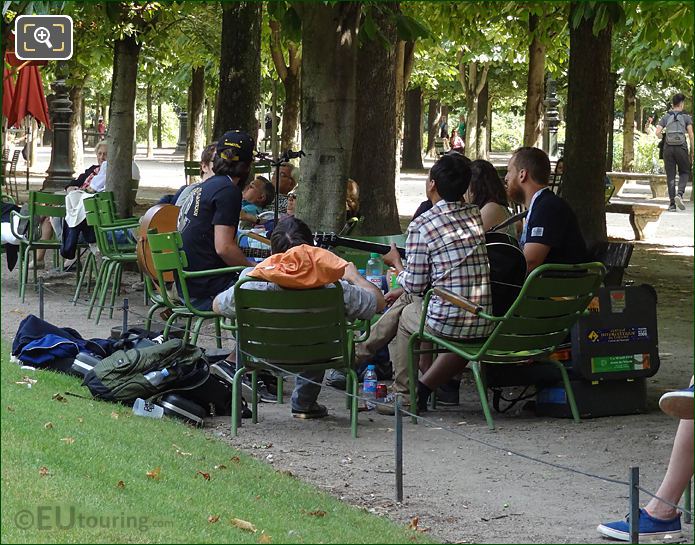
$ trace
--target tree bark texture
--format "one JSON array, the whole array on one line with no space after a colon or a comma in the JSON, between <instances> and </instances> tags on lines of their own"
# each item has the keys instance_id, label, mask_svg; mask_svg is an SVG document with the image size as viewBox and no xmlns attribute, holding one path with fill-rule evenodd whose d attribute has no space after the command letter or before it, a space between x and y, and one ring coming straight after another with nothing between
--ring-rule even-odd
<instances>
[{"instance_id":1,"label":"tree bark texture","mask_svg":"<svg viewBox=\"0 0 695 545\"><path fill-rule=\"evenodd\" d=\"M205 103L205 143L212 143L212 122L213 112L210 100L206 98Z\"/></svg>"},{"instance_id":2,"label":"tree bark texture","mask_svg":"<svg viewBox=\"0 0 695 545\"><path fill-rule=\"evenodd\" d=\"M405 108L405 95L409 82L414 62L415 43L401 40L397 42L396 53L396 125L397 129L396 152L397 165L401 166L402 146Z\"/></svg>"},{"instance_id":3,"label":"tree bark texture","mask_svg":"<svg viewBox=\"0 0 695 545\"><path fill-rule=\"evenodd\" d=\"M396 185L398 166L396 159L397 125L396 106L396 31L394 23L386 16L379 14L375 19L386 39L395 45L387 48L377 40L363 40L358 52L357 94L356 99L356 126L352 150L351 177L358 182L360 190L360 212L364 220L358 227L361 234L378 235L401 233L396 196Z\"/></svg>"},{"instance_id":4,"label":"tree bark texture","mask_svg":"<svg viewBox=\"0 0 695 545\"><path fill-rule=\"evenodd\" d=\"M477 150L476 148L478 119L478 102L479 96L487 80L487 76L489 68L489 63L484 63L481 67L476 61L464 62L462 52L459 55L459 80L465 93L467 113L466 118L465 152L468 157L475 158Z\"/></svg>"},{"instance_id":5,"label":"tree bark texture","mask_svg":"<svg viewBox=\"0 0 695 545\"><path fill-rule=\"evenodd\" d=\"M537 145L542 134L543 126L544 102L544 80L545 70L544 66L546 51L546 47L540 41L535 33L538 23L538 16L531 14L529 18L529 30L533 37L529 47L529 66L528 70L525 117L523 145L533 147Z\"/></svg>"},{"instance_id":6,"label":"tree bark texture","mask_svg":"<svg viewBox=\"0 0 695 545\"><path fill-rule=\"evenodd\" d=\"M423 169L422 154L422 90L419 86L406 91L403 148L402 167L405 169Z\"/></svg>"},{"instance_id":7,"label":"tree bark texture","mask_svg":"<svg viewBox=\"0 0 695 545\"><path fill-rule=\"evenodd\" d=\"M262 2L222 2L223 13L220 62L219 92L216 107L214 127L214 138L220 138L227 130L238 129L248 132L255 140L257 133L257 121L255 115L260 99L260 63Z\"/></svg>"},{"instance_id":8,"label":"tree bark texture","mask_svg":"<svg viewBox=\"0 0 695 545\"><path fill-rule=\"evenodd\" d=\"M594 18L583 19L576 29L570 28L570 44L568 100L566 111L567 120L565 153L566 167L563 183L563 195L576 213L585 241L589 247L606 240L606 228L603 178L605 174L607 135L613 102L608 100L610 93L610 72L612 27L611 23L595 37L592 30ZM570 11L570 22L576 7L574 3Z\"/></svg>"},{"instance_id":9,"label":"tree bark texture","mask_svg":"<svg viewBox=\"0 0 695 545\"><path fill-rule=\"evenodd\" d=\"M153 109L152 88L151 83L148 83L146 90L146 122L147 144L147 158L153 159L154 155L153 146L154 148L153 127Z\"/></svg>"},{"instance_id":10,"label":"tree bark texture","mask_svg":"<svg viewBox=\"0 0 695 545\"><path fill-rule=\"evenodd\" d=\"M296 43L288 42L288 62L285 62L281 44L281 30L279 22L271 20L269 24L271 29L270 52L278 75L283 84L285 92L285 100L283 108L281 140L281 150L294 149L296 144L297 132L299 124L301 94L300 89L301 55Z\"/></svg>"},{"instance_id":11,"label":"tree bark texture","mask_svg":"<svg viewBox=\"0 0 695 545\"><path fill-rule=\"evenodd\" d=\"M72 168L73 172L80 172L84 171L83 144L82 107L84 102L84 80L70 88L69 97L72 103L72 112L70 122L70 127L69 162Z\"/></svg>"},{"instance_id":12,"label":"tree bark texture","mask_svg":"<svg viewBox=\"0 0 695 545\"><path fill-rule=\"evenodd\" d=\"M106 190L114 193L118 214L122 217L128 217L131 213L133 202L131 195L131 188L133 153L133 145L135 133L134 109L136 96L136 87L139 52L141 47L133 36L126 36L121 40L117 40L114 45L114 58L109 126L109 137L108 164L106 184Z\"/></svg>"},{"instance_id":13,"label":"tree bark texture","mask_svg":"<svg viewBox=\"0 0 695 545\"><path fill-rule=\"evenodd\" d=\"M204 123L205 119L204 115L205 93L205 68L202 66L197 68L192 68L192 79L190 89L190 107L188 119L188 157L190 161L199 160L205 144Z\"/></svg>"},{"instance_id":14,"label":"tree bark texture","mask_svg":"<svg viewBox=\"0 0 695 545\"><path fill-rule=\"evenodd\" d=\"M441 119L441 105L437 99L432 98L428 100L427 121L427 126L428 130L427 135L427 140L426 155L430 157L435 157L435 140L438 136L439 123Z\"/></svg>"},{"instance_id":15,"label":"tree bark texture","mask_svg":"<svg viewBox=\"0 0 695 545\"><path fill-rule=\"evenodd\" d=\"M635 124L636 100L636 85L627 82L624 87L624 115L622 171L627 172L632 172L634 167L634 146Z\"/></svg>"},{"instance_id":16,"label":"tree bark texture","mask_svg":"<svg viewBox=\"0 0 695 545\"><path fill-rule=\"evenodd\" d=\"M302 148L307 155L301 161L302 181L299 188L297 207L297 215L306 221L313 230L338 231L345 223L346 182L350 173L353 139L355 132L355 93L357 46L357 31L360 14L360 5L356 3L336 3L331 5L317 4L300 8L302 20L302 99L301 118Z\"/></svg>"},{"instance_id":17,"label":"tree bark texture","mask_svg":"<svg viewBox=\"0 0 695 545\"><path fill-rule=\"evenodd\" d=\"M157 110L157 148L161 149L163 147L162 144L162 105L160 101L158 101Z\"/></svg>"},{"instance_id":18,"label":"tree bark texture","mask_svg":"<svg viewBox=\"0 0 695 545\"><path fill-rule=\"evenodd\" d=\"M477 117L478 124L476 134L476 158L488 160L489 156L488 139L488 133L490 128L488 115L489 97L489 89L488 82L487 80L479 96Z\"/></svg>"}]
</instances>

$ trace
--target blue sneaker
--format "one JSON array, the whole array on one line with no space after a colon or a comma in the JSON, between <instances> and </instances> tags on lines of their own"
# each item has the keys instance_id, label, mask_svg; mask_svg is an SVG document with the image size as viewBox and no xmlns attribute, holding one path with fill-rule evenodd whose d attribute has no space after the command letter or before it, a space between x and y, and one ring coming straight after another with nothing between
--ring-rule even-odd
<instances>
[{"instance_id":1,"label":"blue sneaker","mask_svg":"<svg viewBox=\"0 0 695 545\"><path fill-rule=\"evenodd\" d=\"M689 388L668 392L661 397L659 401L659 405L662 411L667 414L682 419L687 419L692 420L694 417L694 387L692 384Z\"/></svg>"},{"instance_id":2,"label":"blue sneaker","mask_svg":"<svg viewBox=\"0 0 695 545\"><path fill-rule=\"evenodd\" d=\"M645 510L640 509L639 528L639 543L675 543L683 540L683 534L681 530L680 513L672 519L666 520L662 520L651 517ZM623 541L630 541L629 516L624 520L599 525L596 530L603 536Z\"/></svg>"}]
</instances>

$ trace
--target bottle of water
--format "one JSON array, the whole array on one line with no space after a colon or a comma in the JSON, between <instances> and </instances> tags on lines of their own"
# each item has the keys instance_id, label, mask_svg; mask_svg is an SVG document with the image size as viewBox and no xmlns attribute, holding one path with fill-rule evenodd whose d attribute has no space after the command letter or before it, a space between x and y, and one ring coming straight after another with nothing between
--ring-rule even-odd
<instances>
[{"instance_id":1,"label":"bottle of water","mask_svg":"<svg viewBox=\"0 0 695 545\"><path fill-rule=\"evenodd\" d=\"M165 368L160 371L158 370L150 372L144 375L145 379L153 386L158 386L162 384L162 383L170 374L168 369Z\"/></svg>"},{"instance_id":2,"label":"bottle of water","mask_svg":"<svg viewBox=\"0 0 695 545\"><path fill-rule=\"evenodd\" d=\"M377 376L374 365L368 365L367 369L365 372L363 382L363 396L366 400L366 405L368 410L372 410L376 406L374 402L376 400L377 382L378 384Z\"/></svg>"},{"instance_id":3,"label":"bottle of water","mask_svg":"<svg viewBox=\"0 0 695 545\"><path fill-rule=\"evenodd\" d=\"M379 253L371 253L366 268L366 279L376 285L380 289L382 289L383 267L383 261Z\"/></svg>"}]
</instances>

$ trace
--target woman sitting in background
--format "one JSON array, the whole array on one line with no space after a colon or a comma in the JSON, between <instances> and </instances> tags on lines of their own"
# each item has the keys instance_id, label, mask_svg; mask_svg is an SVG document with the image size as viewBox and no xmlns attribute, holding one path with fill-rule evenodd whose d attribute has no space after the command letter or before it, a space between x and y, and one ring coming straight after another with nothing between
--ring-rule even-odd
<instances>
[{"instance_id":1,"label":"woman sitting in background","mask_svg":"<svg viewBox=\"0 0 695 545\"><path fill-rule=\"evenodd\" d=\"M483 160L474 160L471 165L471 179L469 187L464 196L466 202L477 205L481 212L484 230L487 231L511 217L511 213L508 207L507 197L504 185L495 168L490 162ZM500 231L517 238L517 227L512 224Z\"/></svg>"}]
</instances>

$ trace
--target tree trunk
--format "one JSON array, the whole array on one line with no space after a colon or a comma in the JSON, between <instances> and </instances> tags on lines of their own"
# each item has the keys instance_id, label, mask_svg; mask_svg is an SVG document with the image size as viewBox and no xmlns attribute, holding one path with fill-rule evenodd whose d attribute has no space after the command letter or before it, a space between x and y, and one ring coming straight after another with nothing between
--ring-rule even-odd
<instances>
[{"instance_id":1,"label":"tree trunk","mask_svg":"<svg viewBox=\"0 0 695 545\"><path fill-rule=\"evenodd\" d=\"M615 95L617 88L617 74L612 71L609 75L609 80L608 103L610 104L609 111L609 119L607 131L607 136L608 140L607 145L607 152L605 169L608 171L613 171L614 147L614 132L615 110Z\"/></svg>"},{"instance_id":2,"label":"tree trunk","mask_svg":"<svg viewBox=\"0 0 695 545\"><path fill-rule=\"evenodd\" d=\"M204 122L205 82L205 69L204 66L192 69L192 80L190 90L190 106L188 120L188 155L190 161L199 160L203 149L205 145Z\"/></svg>"},{"instance_id":3,"label":"tree trunk","mask_svg":"<svg viewBox=\"0 0 695 545\"><path fill-rule=\"evenodd\" d=\"M396 46L385 47L379 40L367 40L362 41L358 54L357 90L356 119L360 121L356 125L352 151L351 177L359 183L360 197L360 214L364 218L358 229L361 234L377 235L401 233L396 196L396 185L398 164L396 160L397 121L396 114ZM396 29L394 23L380 11L375 18L383 34L391 44L396 42ZM375 169L375 160L379 166Z\"/></svg>"},{"instance_id":4,"label":"tree trunk","mask_svg":"<svg viewBox=\"0 0 695 545\"><path fill-rule=\"evenodd\" d=\"M151 83L148 83L146 89L146 122L147 144L147 158L154 158L153 143L153 109L152 88Z\"/></svg>"},{"instance_id":5,"label":"tree trunk","mask_svg":"<svg viewBox=\"0 0 695 545\"><path fill-rule=\"evenodd\" d=\"M476 135L476 158L488 160L489 156L488 139L489 121L488 116L489 94L489 88L487 80L479 96L477 117L478 119L478 123Z\"/></svg>"},{"instance_id":6,"label":"tree trunk","mask_svg":"<svg viewBox=\"0 0 695 545\"><path fill-rule=\"evenodd\" d=\"M426 155L430 157L435 157L435 139L439 136L438 133L439 123L441 120L441 105L437 99L432 98L428 100L427 123L428 130L427 135L427 142Z\"/></svg>"},{"instance_id":7,"label":"tree trunk","mask_svg":"<svg viewBox=\"0 0 695 545\"><path fill-rule=\"evenodd\" d=\"M70 120L69 153L69 163L74 173L84 171L83 146L82 107L84 99L84 86L85 80L82 80L69 89L69 97L72 104L72 112Z\"/></svg>"},{"instance_id":8,"label":"tree trunk","mask_svg":"<svg viewBox=\"0 0 695 545\"><path fill-rule=\"evenodd\" d=\"M398 41L396 49L396 127L397 131L396 148L396 162L399 173L402 162L402 147L404 122L405 104L405 95L408 85L414 62L415 42Z\"/></svg>"},{"instance_id":9,"label":"tree trunk","mask_svg":"<svg viewBox=\"0 0 695 545\"><path fill-rule=\"evenodd\" d=\"M531 147L536 146L542 134L543 127L544 97L544 80L545 70L544 66L546 47L539 39L535 31L538 24L538 15L529 15L529 30L533 37L529 47L529 63L527 85L525 119L523 145Z\"/></svg>"},{"instance_id":10,"label":"tree trunk","mask_svg":"<svg viewBox=\"0 0 695 545\"><path fill-rule=\"evenodd\" d=\"M210 100L206 98L205 103L205 142L209 144L212 140L212 116L213 112Z\"/></svg>"},{"instance_id":11,"label":"tree trunk","mask_svg":"<svg viewBox=\"0 0 695 545\"><path fill-rule=\"evenodd\" d=\"M272 58L278 75L283 84L285 92L285 100L283 111L281 141L281 150L295 149L297 133L299 123L301 92L300 88L301 56L299 49L295 43L288 41L288 63L285 62L281 44L281 38L280 23L271 19L269 25L271 30L270 49Z\"/></svg>"},{"instance_id":12,"label":"tree trunk","mask_svg":"<svg viewBox=\"0 0 695 545\"><path fill-rule=\"evenodd\" d=\"M422 154L422 90L419 86L406 91L405 117L404 128L402 168L407 169L423 169Z\"/></svg>"},{"instance_id":13,"label":"tree trunk","mask_svg":"<svg viewBox=\"0 0 695 545\"><path fill-rule=\"evenodd\" d=\"M644 125L644 120L643 115L644 111L640 101L639 97L635 97L635 112L637 128L639 131L643 131Z\"/></svg>"},{"instance_id":14,"label":"tree trunk","mask_svg":"<svg viewBox=\"0 0 695 545\"><path fill-rule=\"evenodd\" d=\"M350 172L352 149L355 127L357 32L360 14L360 5L356 3L322 4L299 5L302 19L302 102L301 115L302 148L307 155L301 161L302 180L297 201L297 216L305 220L313 230L338 231L345 223L346 182Z\"/></svg>"},{"instance_id":15,"label":"tree trunk","mask_svg":"<svg viewBox=\"0 0 695 545\"><path fill-rule=\"evenodd\" d=\"M219 95L217 100L213 133L215 138L219 138L228 130L237 129L248 132L255 141L257 133L256 109L260 101L260 67L262 2L222 2L223 13L220 60Z\"/></svg>"},{"instance_id":16,"label":"tree trunk","mask_svg":"<svg viewBox=\"0 0 695 545\"><path fill-rule=\"evenodd\" d=\"M161 149L163 147L162 144L162 106L161 101L158 101L157 108L157 148Z\"/></svg>"},{"instance_id":17,"label":"tree trunk","mask_svg":"<svg viewBox=\"0 0 695 545\"><path fill-rule=\"evenodd\" d=\"M570 50L568 78L569 82L566 115L567 120L565 153L566 167L563 183L563 196L569 203L577 215L584 238L589 247L606 240L606 228L603 178L605 174L607 137L610 115L613 105L608 99L610 95L610 71L612 26L610 22L596 37L593 32L594 17L582 20L577 29L570 27ZM569 17L571 22L577 4L572 4Z\"/></svg>"},{"instance_id":18,"label":"tree trunk","mask_svg":"<svg viewBox=\"0 0 695 545\"><path fill-rule=\"evenodd\" d=\"M636 85L627 82L624 87L624 115L623 138L623 146L622 169L625 172L632 172L634 167L634 146L635 124L636 92Z\"/></svg>"},{"instance_id":19,"label":"tree trunk","mask_svg":"<svg viewBox=\"0 0 695 545\"><path fill-rule=\"evenodd\" d=\"M480 93L487 82L487 76L489 67L489 63L484 63L482 67L479 67L477 62L473 61L467 63L463 62L462 53L459 56L459 79L466 96L466 105L467 109L466 122L465 147L465 153L470 157L475 157L477 151L476 146L477 138L478 116L478 102Z\"/></svg>"},{"instance_id":20,"label":"tree trunk","mask_svg":"<svg viewBox=\"0 0 695 545\"><path fill-rule=\"evenodd\" d=\"M106 190L114 193L118 213L120 217L128 217L131 213L133 202L131 188L133 153L133 147L135 132L134 108L136 96L136 87L139 52L141 47L134 36L124 36L122 40L117 40L114 45L114 57L108 139L109 145Z\"/></svg>"}]
</instances>

